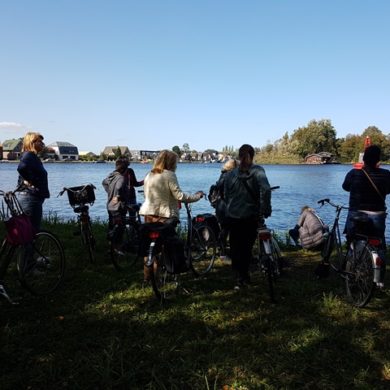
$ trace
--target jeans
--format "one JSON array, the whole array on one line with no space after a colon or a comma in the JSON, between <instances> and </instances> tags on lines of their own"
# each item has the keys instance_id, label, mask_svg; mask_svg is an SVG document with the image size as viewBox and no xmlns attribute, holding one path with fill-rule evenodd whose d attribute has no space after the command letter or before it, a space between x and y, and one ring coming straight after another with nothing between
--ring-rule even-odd
<instances>
[{"instance_id":1,"label":"jeans","mask_svg":"<svg viewBox=\"0 0 390 390\"><path fill-rule=\"evenodd\" d=\"M18 200L23 210L26 214L30 216L32 224L36 231L39 231L41 223L43 211L43 205L44 199L31 194L27 192L22 192L18 194Z\"/></svg>"}]
</instances>

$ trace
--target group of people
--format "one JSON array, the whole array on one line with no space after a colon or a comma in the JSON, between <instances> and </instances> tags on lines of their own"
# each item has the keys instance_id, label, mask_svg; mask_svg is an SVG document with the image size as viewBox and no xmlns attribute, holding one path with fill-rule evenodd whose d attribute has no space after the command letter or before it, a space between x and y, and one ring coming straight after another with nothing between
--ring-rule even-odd
<instances>
[{"instance_id":1,"label":"group of people","mask_svg":"<svg viewBox=\"0 0 390 390\"><path fill-rule=\"evenodd\" d=\"M236 277L235 289L240 289L250 283L249 267L260 218L268 218L271 214L271 190L264 168L254 163L254 148L246 143L239 148L238 161L232 160L225 165L217 184L220 191L220 198L216 206L216 214L225 237L229 236L230 252L232 267ZM154 161L153 167L144 180L138 181L128 159L121 157L115 162L115 171L101 182L107 193L107 208L109 216L109 231L117 230L110 239L119 241L123 228L128 204L136 204L135 187L144 186L144 200L139 213L144 216L145 222L165 222L179 217L179 202L196 202L206 195L201 191L190 194L181 191L175 171L177 167L178 155L171 151L163 150ZM364 213L373 224L373 235L382 238L382 255L385 259L386 245L385 241L386 195L390 193L390 170L379 168L381 151L378 146L372 145L366 148L363 159L365 166L361 169L353 169L348 172L342 185L343 189L349 192L349 210L345 230L347 236L353 234L355 228L352 217L358 213ZM18 183L21 189L19 200L23 209L31 218L34 228L39 230L42 217L42 207L44 200L50 196L48 185L47 173L38 155L44 148L43 136L36 132L28 132L23 139L23 152L17 169L19 174ZM302 210L297 226L290 231L291 236L305 248L317 247L321 244L320 239L326 227L311 208L306 206Z\"/></svg>"}]
</instances>

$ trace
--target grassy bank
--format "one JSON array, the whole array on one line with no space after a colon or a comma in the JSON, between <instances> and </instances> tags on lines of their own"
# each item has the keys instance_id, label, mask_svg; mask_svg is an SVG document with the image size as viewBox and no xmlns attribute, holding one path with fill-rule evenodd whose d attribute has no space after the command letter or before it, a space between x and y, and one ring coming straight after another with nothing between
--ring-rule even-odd
<instances>
[{"instance_id":1,"label":"grassy bank","mask_svg":"<svg viewBox=\"0 0 390 390\"><path fill-rule=\"evenodd\" d=\"M118 274L108 261L104 225L95 225L95 231L98 238L97 265L88 265L86 252L80 246L78 237L74 237L72 224L54 224L49 227L61 237L66 249L67 261L66 280L59 292L46 299L32 297L14 284L12 293L23 298L18 308L0 300L1 353L0 357L1 389L286 389L384 389L390 386L390 292L379 292L366 309L355 309L345 302L341 280L334 276L325 281L314 281L312 272L319 255L304 251L284 251L292 265L277 284L278 303L270 304L264 279L256 279L249 289L237 292L233 291L233 280L229 265L218 261L214 271L204 278L195 281L191 275L183 276L182 284L185 288L170 302L162 306L155 298L150 287L141 288L142 266Z\"/></svg>"}]
</instances>

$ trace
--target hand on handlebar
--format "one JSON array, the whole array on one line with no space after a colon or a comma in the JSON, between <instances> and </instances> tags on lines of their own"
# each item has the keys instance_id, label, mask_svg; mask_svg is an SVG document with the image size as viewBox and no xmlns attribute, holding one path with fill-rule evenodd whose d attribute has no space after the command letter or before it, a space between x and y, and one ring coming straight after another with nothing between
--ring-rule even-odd
<instances>
[{"instance_id":1,"label":"hand on handlebar","mask_svg":"<svg viewBox=\"0 0 390 390\"><path fill-rule=\"evenodd\" d=\"M197 191L195 194L201 197L200 198L200 199L206 196L205 192L201 191Z\"/></svg>"}]
</instances>

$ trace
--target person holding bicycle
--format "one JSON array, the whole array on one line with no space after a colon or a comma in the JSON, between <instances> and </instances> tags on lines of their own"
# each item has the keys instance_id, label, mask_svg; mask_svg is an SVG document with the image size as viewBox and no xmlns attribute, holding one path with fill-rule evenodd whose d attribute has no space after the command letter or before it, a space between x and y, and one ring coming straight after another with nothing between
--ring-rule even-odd
<instances>
[{"instance_id":1,"label":"person holding bicycle","mask_svg":"<svg viewBox=\"0 0 390 390\"><path fill-rule=\"evenodd\" d=\"M250 283L249 268L252 257L252 248L256 238L258 224L260 218L268 218L271 214L271 189L265 171L261 166L253 164L254 153L254 149L251 145L245 144L239 148L239 157L240 163L239 167L234 169L226 176L224 186L224 193L228 222L230 229L230 247L232 263L232 267L237 276L237 282L234 288L239 289Z\"/></svg>"},{"instance_id":2,"label":"person holding bicycle","mask_svg":"<svg viewBox=\"0 0 390 390\"><path fill-rule=\"evenodd\" d=\"M128 184L126 175L129 162L126 157L119 157L115 163L115 171L111 172L103 181L102 184L107 194L107 209L109 217L108 234L109 239L114 245L121 242L121 238L125 227L125 221L127 210L127 206L129 199ZM120 254L122 248L116 247L116 251Z\"/></svg>"},{"instance_id":3,"label":"person holding bicycle","mask_svg":"<svg viewBox=\"0 0 390 390\"><path fill-rule=\"evenodd\" d=\"M43 141L44 137L39 132L27 132L23 139L22 153L17 170L19 174L18 181L18 188L20 191L18 194L18 200L24 212L30 216L32 224L37 233L40 229L43 211L43 204L45 200L50 197L48 185L48 176L42 162L38 156L44 149L45 145Z\"/></svg>"},{"instance_id":4,"label":"person holding bicycle","mask_svg":"<svg viewBox=\"0 0 390 390\"><path fill-rule=\"evenodd\" d=\"M162 150L155 160L152 170L146 176L144 180L144 196L145 200L140 209L139 213L144 216L145 223L154 223L159 222L166 223L174 219L179 220L179 202L184 202L189 203L199 201L204 195L203 191L199 191L194 194L187 194L182 191L178 183L177 177L175 172L177 167L177 154L168 150ZM144 270L144 280L147 281L150 279L150 271L145 265Z\"/></svg>"},{"instance_id":5,"label":"person holding bicycle","mask_svg":"<svg viewBox=\"0 0 390 390\"><path fill-rule=\"evenodd\" d=\"M130 165L130 161L128 159L128 168L127 169L125 173L128 189L128 194L129 204L132 205L137 204L136 194L135 187L140 187L144 185L144 180L138 181L135 174L134 170L129 166Z\"/></svg>"},{"instance_id":6,"label":"person holding bicycle","mask_svg":"<svg viewBox=\"0 0 390 390\"><path fill-rule=\"evenodd\" d=\"M390 193L390 170L379 168L379 164L381 153L380 147L376 145L366 147L363 157L364 166L360 169L353 169L348 172L341 187L350 193L349 198L349 209L345 229L346 237L354 235L356 228L353 217L363 214L371 223L372 235L381 239L381 245L379 255L382 260L386 260L386 243L385 238L386 216L386 195ZM386 266L384 265L381 274L382 284Z\"/></svg>"}]
</instances>

